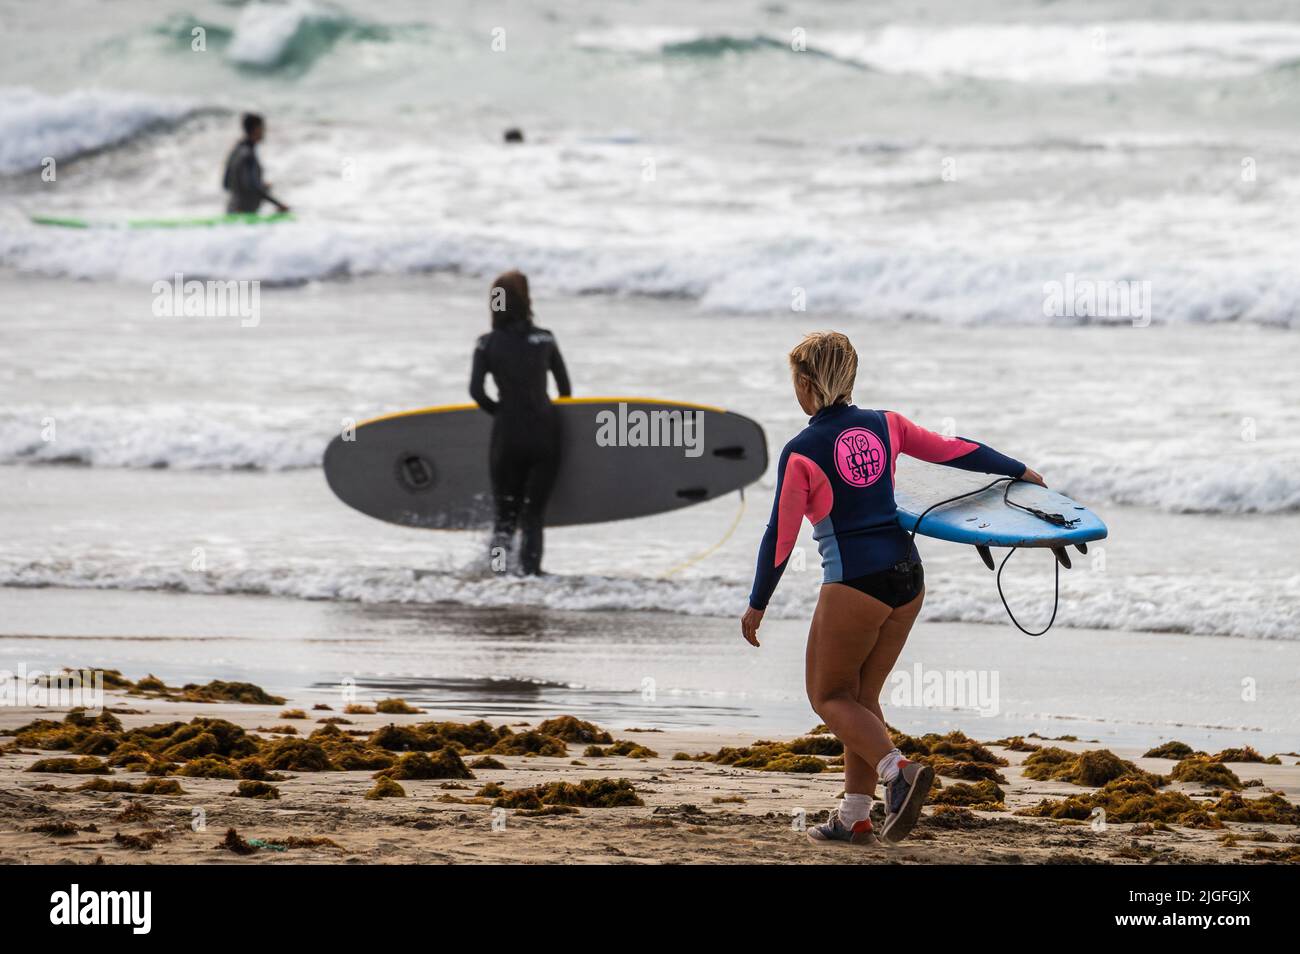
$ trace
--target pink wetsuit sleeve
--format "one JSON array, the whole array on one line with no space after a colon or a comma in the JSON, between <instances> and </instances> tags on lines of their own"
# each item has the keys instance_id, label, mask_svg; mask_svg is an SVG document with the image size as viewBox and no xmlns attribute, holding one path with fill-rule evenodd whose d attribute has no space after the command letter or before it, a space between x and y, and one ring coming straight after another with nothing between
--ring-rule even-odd
<instances>
[{"instance_id":1,"label":"pink wetsuit sleeve","mask_svg":"<svg viewBox=\"0 0 1300 954\"><path fill-rule=\"evenodd\" d=\"M1024 464L999 453L983 444L960 437L946 437L922 427L893 411L885 411L891 446L891 477L894 471L898 454L905 454L932 463L946 464L964 469L1019 477L1024 471Z\"/></svg>"},{"instance_id":2,"label":"pink wetsuit sleeve","mask_svg":"<svg viewBox=\"0 0 1300 954\"><path fill-rule=\"evenodd\" d=\"M779 472L772 514L760 546L750 605L758 609L765 608L794 548L804 516L817 523L829 514L833 503L832 490L824 472L810 458L787 450L783 455L782 466Z\"/></svg>"},{"instance_id":3,"label":"pink wetsuit sleeve","mask_svg":"<svg viewBox=\"0 0 1300 954\"><path fill-rule=\"evenodd\" d=\"M791 454L788 460L778 502L776 546L772 566L783 564L792 551L797 540L799 530L807 507L810 490L809 475L803 463L806 459L797 454Z\"/></svg>"}]
</instances>

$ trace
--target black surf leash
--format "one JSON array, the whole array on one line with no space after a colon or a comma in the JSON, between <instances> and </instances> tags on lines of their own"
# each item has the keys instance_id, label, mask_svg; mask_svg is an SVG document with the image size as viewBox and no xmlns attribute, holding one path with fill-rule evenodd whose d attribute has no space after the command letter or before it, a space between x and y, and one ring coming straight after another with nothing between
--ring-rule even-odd
<instances>
[{"instance_id":1,"label":"black surf leash","mask_svg":"<svg viewBox=\"0 0 1300 954\"><path fill-rule=\"evenodd\" d=\"M945 499L929 506L918 516L911 532L911 539L913 543L925 516L935 509L985 492L1001 483L1006 483L1003 500L1006 505L1022 510L1057 527L1068 529L1080 523L1078 518L1070 519L1059 513L1050 513L1015 502L1009 498L1009 488L1021 478L1001 477L978 489ZM1002 572L1010 558L1019 548L1013 546L996 569L996 583L1000 599L1011 621L1022 632L1032 637L1043 636L1053 626L1059 607L1059 572L1062 565L1069 569L1071 564L1064 546L1052 548L1055 559L1054 602L1052 614L1046 626L1038 632L1031 632L1018 622L1007 601L1001 583ZM994 564L989 547L984 545L975 546L988 569L993 570ZM1082 554L1087 552L1087 545L1079 542L1076 546Z\"/></svg>"}]
</instances>

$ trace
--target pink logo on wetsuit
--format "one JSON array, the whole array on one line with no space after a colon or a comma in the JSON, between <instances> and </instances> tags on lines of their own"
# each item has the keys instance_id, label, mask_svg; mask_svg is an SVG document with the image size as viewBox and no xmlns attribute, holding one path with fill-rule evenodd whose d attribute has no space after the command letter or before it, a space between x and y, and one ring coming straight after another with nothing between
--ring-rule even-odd
<instances>
[{"instance_id":1,"label":"pink logo on wetsuit","mask_svg":"<svg viewBox=\"0 0 1300 954\"><path fill-rule=\"evenodd\" d=\"M886 462L885 448L879 437L867 428L855 427L841 432L835 440L834 451L835 462L839 475L848 483L857 487L869 486L877 480L884 471Z\"/></svg>"}]
</instances>

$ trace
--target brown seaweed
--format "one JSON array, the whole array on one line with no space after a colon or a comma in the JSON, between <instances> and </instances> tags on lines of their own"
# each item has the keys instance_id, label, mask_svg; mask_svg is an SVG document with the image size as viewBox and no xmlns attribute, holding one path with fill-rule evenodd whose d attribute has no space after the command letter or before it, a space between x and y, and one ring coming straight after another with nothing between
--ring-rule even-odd
<instances>
[{"instance_id":1,"label":"brown seaweed","mask_svg":"<svg viewBox=\"0 0 1300 954\"><path fill-rule=\"evenodd\" d=\"M458 753L450 746L432 756L424 752L412 752L404 754L390 767L375 773L374 778L386 777L396 780L441 779L474 779L474 775L465 764Z\"/></svg>"},{"instance_id":2,"label":"brown seaweed","mask_svg":"<svg viewBox=\"0 0 1300 954\"><path fill-rule=\"evenodd\" d=\"M645 805L628 779L587 779L577 783L558 781L520 789L502 791L493 802L494 806L537 811L545 806L556 805L583 808L635 807Z\"/></svg>"}]
</instances>

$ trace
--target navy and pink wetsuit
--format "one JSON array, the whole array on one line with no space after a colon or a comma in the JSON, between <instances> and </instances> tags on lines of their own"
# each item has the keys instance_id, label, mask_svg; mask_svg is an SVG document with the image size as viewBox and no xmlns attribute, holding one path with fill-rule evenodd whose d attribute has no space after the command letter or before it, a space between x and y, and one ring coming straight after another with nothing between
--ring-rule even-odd
<instances>
[{"instance_id":1,"label":"navy and pink wetsuit","mask_svg":"<svg viewBox=\"0 0 1300 954\"><path fill-rule=\"evenodd\" d=\"M1017 477L1025 473L1025 465L982 444L962 437L945 437L918 426L896 412L861 409L853 405L839 404L824 408L811 418L808 426L786 444L778 462L776 491L772 514L760 546L750 606L764 610L791 556L804 516L812 523L822 559L824 582L846 582L919 559L909 534L899 526L894 495L894 473L897 456L902 454L971 471Z\"/></svg>"}]
</instances>

